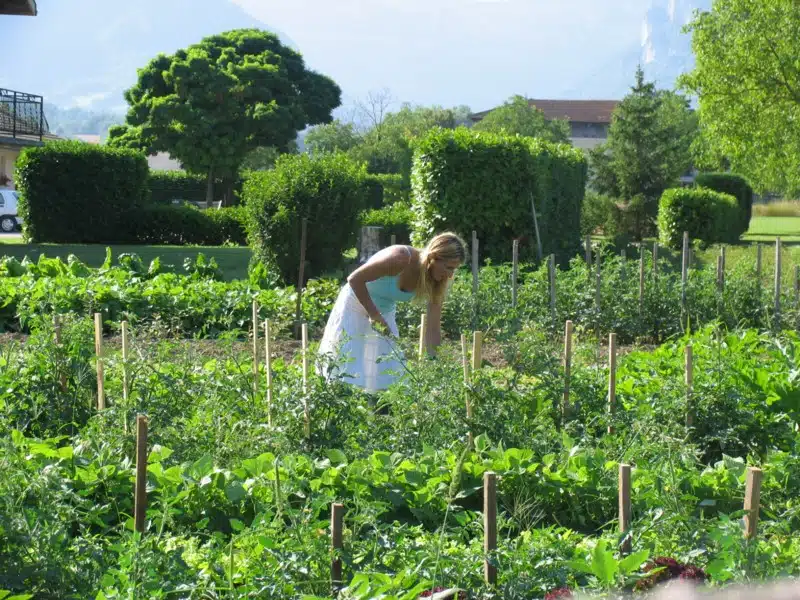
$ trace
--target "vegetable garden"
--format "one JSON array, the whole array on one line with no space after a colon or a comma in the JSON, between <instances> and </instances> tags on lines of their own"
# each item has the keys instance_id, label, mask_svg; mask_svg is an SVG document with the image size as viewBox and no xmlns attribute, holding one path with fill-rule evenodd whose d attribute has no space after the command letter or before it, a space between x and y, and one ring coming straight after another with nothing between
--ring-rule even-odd
<instances>
[{"instance_id":1,"label":"vegetable garden","mask_svg":"<svg viewBox=\"0 0 800 600\"><path fill-rule=\"evenodd\" d=\"M178 269L126 255L93 270L75 260L3 261L0 279L0 381L0 591L33 598L316 598L413 598L421 597L556 598L578 591L645 594L660 582L675 577L713 585L800 574L800 434L800 337L795 332L800 302L796 270L764 254L763 260L708 266L686 259L686 270L649 248L630 260L601 249L558 270L553 264L485 266L478 271L477 295L467 272L458 274L442 318L447 341L435 359L417 359L418 310L410 306L399 316L409 368L401 382L376 398L341 383L327 384L314 373L314 342L340 286L337 281L313 280L304 288L300 308L312 342L288 345L298 295L296 289L279 287L255 267L248 281L222 282L216 265L201 258Z\"/></svg>"}]
</instances>

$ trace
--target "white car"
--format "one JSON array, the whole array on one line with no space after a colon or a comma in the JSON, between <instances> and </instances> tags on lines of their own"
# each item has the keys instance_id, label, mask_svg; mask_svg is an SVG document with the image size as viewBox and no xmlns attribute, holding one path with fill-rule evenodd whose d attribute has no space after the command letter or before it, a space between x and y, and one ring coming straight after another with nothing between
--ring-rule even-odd
<instances>
[{"instance_id":1,"label":"white car","mask_svg":"<svg viewBox=\"0 0 800 600\"><path fill-rule=\"evenodd\" d=\"M22 219L17 215L18 205L19 194L15 190L7 189L0 189L0 232L5 233L10 233L20 228L22 224Z\"/></svg>"}]
</instances>

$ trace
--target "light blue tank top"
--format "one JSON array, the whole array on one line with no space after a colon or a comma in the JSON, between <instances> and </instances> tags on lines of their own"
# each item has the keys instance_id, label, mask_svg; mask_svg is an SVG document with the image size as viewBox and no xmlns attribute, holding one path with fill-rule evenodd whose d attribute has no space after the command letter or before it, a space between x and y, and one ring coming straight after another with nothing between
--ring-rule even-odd
<instances>
[{"instance_id":1,"label":"light blue tank top","mask_svg":"<svg viewBox=\"0 0 800 600\"><path fill-rule=\"evenodd\" d=\"M366 283L367 288L373 301L381 314L389 314L395 311L397 302L410 301L413 297L415 292L410 292L404 291L399 288L398 279L399 275L393 276L385 276Z\"/></svg>"}]
</instances>

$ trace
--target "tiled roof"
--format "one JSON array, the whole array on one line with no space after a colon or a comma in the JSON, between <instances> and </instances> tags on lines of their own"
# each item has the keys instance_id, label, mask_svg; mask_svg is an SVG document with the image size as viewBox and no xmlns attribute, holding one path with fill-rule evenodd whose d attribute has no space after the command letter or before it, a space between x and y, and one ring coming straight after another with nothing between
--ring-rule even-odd
<instances>
[{"instance_id":1,"label":"tiled roof","mask_svg":"<svg viewBox=\"0 0 800 600\"><path fill-rule=\"evenodd\" d=\"M613 111L620 102L616 100L552 100L530 99L529 104L540 109L548 120L565 119L571 122L600 123L610 123ZM488 110L472 114L471 119L475 122L479 121L492 110Z\"/></svg>"}]
</instances>

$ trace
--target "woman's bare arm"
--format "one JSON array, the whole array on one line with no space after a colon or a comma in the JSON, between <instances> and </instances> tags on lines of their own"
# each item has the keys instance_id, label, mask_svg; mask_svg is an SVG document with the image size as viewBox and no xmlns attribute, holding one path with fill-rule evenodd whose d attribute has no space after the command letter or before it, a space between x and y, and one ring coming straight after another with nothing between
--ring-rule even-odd
<instances>
[{"instance_id":1,"label":"woman's bare arm","mask_svg":"<svg viewBox=\"0 0 800 600\"><path fill-rule=\"evenodd\" d=\"M375 280L385 276L391 276L399 274L408 264L410 259L408 252L401 247L386 249L373 256L369 261L354 271L348 278L348 282L357 298L365 309L372 320L386 324L376 305L373 301L366 286L367 282Z\"/></svg>"}]
</instances>

